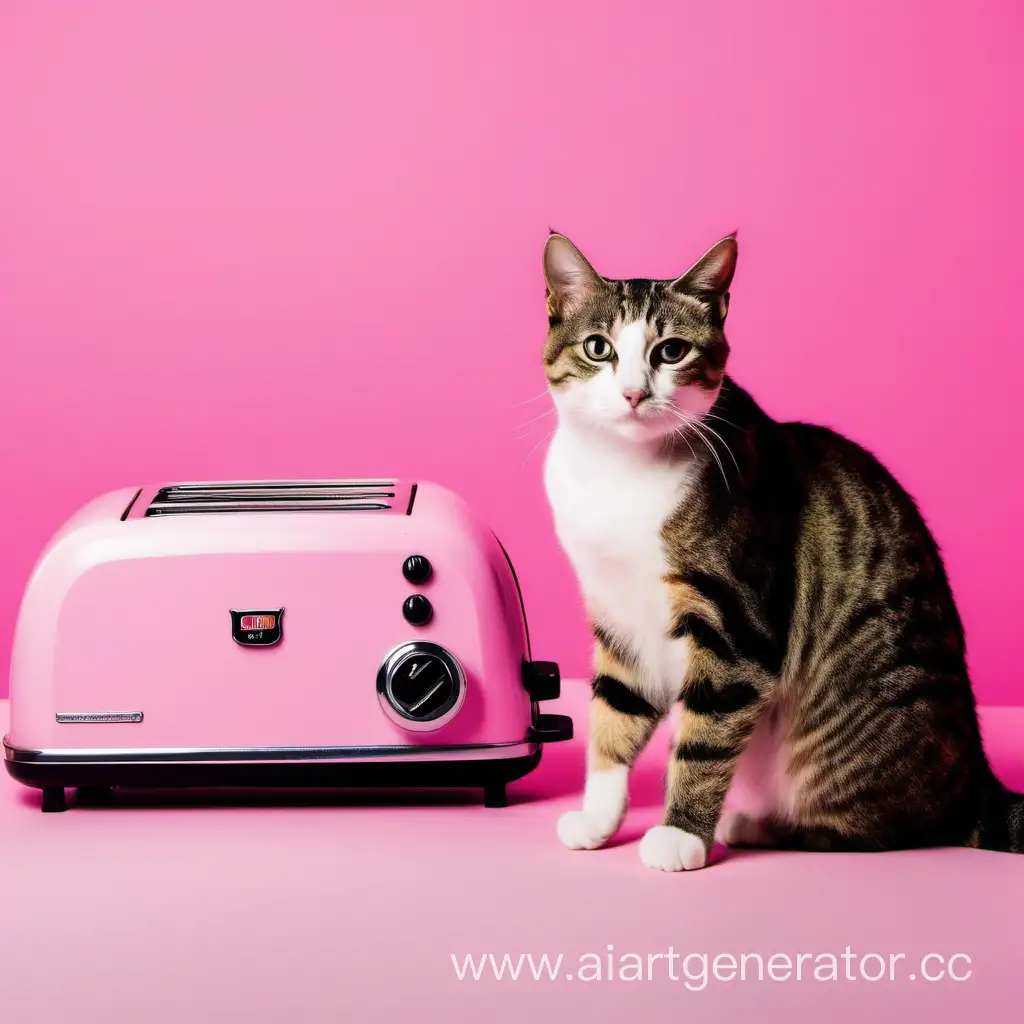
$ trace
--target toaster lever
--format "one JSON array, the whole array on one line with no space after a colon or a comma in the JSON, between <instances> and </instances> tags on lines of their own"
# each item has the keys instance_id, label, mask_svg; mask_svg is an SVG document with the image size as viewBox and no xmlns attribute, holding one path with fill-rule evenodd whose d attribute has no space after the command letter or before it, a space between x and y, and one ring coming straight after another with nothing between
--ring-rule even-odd
<instances>
[{"instance_id":1,"label":"toaster lever","mask_svg":"<svg viewBox=\"0 0 1024 1024\"><path fill-rule=\"evenodd\" d=\"M535 741L545 743L564 741L573 739L573 722L569 716L554 714L539 714L535 722L530 728L530 738Z\"/></svg>"},{"instance_id":2,"label":"toaster lever","mask_svg":"<svg viewBox=\"0 0 1024 1024\"><path fill-rule=\"evenodd\" d=\"M546 661L523 662L522 673L523 683L532 700L537 701L552 700L558 698L560 691L560 674L558 665L554 662Z\"/></svg>"}]
</instances>

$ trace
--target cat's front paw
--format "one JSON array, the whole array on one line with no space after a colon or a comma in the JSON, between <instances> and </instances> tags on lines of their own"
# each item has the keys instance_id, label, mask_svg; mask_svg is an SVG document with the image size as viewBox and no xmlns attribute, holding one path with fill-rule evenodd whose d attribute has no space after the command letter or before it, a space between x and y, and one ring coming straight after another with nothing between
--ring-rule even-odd
<instances>
[{"instance_id":1,"label":"cat's front paw","mask_svg":"<svg viewBox=\"0 0 1024 1024\"><path fill-rule=\"evenodd\" d=\"M570 811L561 815L557 823L557 833L562 843L570 849L594 849L604 844L615 832L616 824L596 815L583 811Z\"/></svg>"},{"instance_id":2,"label":"cat's front paw","mask_svg":"<svg viewBox=\"0 0 1024 1024\"><path fill-rule=\"evenodd\" d=\"M643 863L648 867L664 871L693 870L703 868L707 860L707 852L703 843L699 838L681 829L672 826L660 825L650 829L644 836L640 844L640 856Z\"/></svg>"}]
</instances>

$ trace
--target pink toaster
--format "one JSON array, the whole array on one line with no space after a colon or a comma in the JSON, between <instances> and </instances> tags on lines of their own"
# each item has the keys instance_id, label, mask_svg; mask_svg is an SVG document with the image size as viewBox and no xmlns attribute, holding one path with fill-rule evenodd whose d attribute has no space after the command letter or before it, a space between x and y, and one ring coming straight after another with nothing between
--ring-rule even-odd
<instances>
[{"instance_id":1,"label":"pink toaster","mask_svg":"<svg viewBox=\"0 0 1024 1024\"><path fill-rule=\"evenodd\" d=\"M118 787L341 785L481 786L487 806L505 805L505 786L539 764L542 743L572 737L572 722L564 716L538 713L538 703L559 695L558 666L532 660L524 608L514 570L500 542L458 496L435 484L377 480L194 483L150 486L111 493L83 507L52 539L29 580L17 624L12 657L10 734L4 739L6 768L17 781L43 790L43 811L64 810L66 786L98 796Z\"/></svg>"}]
</instances>

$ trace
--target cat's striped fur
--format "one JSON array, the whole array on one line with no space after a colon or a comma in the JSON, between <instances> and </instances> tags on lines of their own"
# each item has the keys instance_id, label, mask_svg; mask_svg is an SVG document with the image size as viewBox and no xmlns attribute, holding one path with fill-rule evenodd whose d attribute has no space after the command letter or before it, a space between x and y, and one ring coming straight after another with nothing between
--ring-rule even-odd
<instances>
[{"instance_id":1,"label":"cat's striped fur","mask_svg":"<svg viewBox=\"0 0 1024 1024\"><path fill-rule=\"evenodd\" d=\"M579 573L597 639L585 808L564 817L558 829L567 845L591 847L608 839L625 813L626 773L666 712L677 706L678 722L668 776L664 824L647 835L640 853L652 867L702 867L716 833L731 844L834 850L878 850L927 845L961 845L1020 852L1024 846L1024 797L1008 792L993 775L983 751L965 659L963 630L937 546L910 496L871 453L830 430L805 424L775 422L724 371L728 350L723 329L736 253L735 238L724 239L678 281L606 281L563 236L551 235L545 253L550 328L543 357L560 418L545 477L560 537ZM721 818L735 772L746 763L760 801ZM683 340L687 357L668 367L653 357L666 338ZM646 491L651 474L660 474L664 484ZM663 503L645 516L644 501Z\"/></svg>"}]
</instances>

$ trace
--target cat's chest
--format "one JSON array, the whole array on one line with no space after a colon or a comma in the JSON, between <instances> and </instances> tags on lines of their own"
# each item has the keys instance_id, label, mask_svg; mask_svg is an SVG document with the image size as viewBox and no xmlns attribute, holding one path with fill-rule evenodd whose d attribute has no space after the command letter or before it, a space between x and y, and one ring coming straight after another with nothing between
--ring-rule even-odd
<instances>
[{"instance_id":1,"label":"cat's chest","mask_svg":"<svg viewBox=\"0 0 1024 1024\"><path fill-rule=\"evenodd\" d=\"M593 449L558 431L553 440L546 463L545 481L559 539L574 567L591 614L631 643L652 683L666 681L678 687L684 667L680 642L671 640L672 612L671 592L664 579L669 570L662 534L663 525L685 500L688 481L687 468L624 458Z\"/></svg>"}]
</instances>

